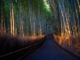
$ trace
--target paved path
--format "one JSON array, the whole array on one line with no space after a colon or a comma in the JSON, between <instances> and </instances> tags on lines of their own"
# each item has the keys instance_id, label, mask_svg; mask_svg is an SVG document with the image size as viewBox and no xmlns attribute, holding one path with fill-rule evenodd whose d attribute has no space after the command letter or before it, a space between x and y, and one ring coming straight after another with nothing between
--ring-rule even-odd
<instances>
[{"instance_id":1,"label":"paved path","mask_svg":"<svg viewBox=\"0 0 80 60\"><path fill-rule=\"evenodd\" d=\"M42 46L41 48L40 48L35 52L27 57L24 58L24 60L78 60L76 58L70 55L62 50L58 47L57 46L54 41L53 38L49 37L48 36L45 42Z\"/></svg>"}]
</instances>

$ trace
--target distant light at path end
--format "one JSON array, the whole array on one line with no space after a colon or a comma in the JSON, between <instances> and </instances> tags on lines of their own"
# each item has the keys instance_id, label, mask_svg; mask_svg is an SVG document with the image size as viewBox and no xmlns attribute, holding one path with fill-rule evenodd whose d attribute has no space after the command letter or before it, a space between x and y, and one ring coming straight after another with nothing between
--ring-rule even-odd
<instances>
[{"instance_id":1,"label":"distant light at path end","mask_svg":"<svg viewBox=\"0 0 80 60\"><path fill-rule=\"evenodd\" d=\"M50 9L50 5L48 4L47 0L43 0L45 5L47 9Z\"/></svg>"},{"instance_id":2,"label":"distant light at path end","mask_svg":"<svg viewBox=\"0 0 80 60\"><path fill-rule=\"evenodd\" d=\"M48 0L44 0L44 2L48 9L50 7L47 1Z\"/></svg>"},{"instance_id":3,"label":"distant light at path end","mask_svg":"<svg viewBox=\"0 0 80 60\"><path fill-rule=\"evenodd\" d=\"M50 8L49 4L45 5L48 7L46 8Z\"/></svg>"}]
</instances>

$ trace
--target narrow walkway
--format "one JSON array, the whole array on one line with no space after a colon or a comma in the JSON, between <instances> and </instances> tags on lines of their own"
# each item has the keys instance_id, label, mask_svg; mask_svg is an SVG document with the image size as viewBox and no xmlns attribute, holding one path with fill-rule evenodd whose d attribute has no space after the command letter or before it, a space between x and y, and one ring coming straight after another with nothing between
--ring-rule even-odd
<instances>
[{"instance_id":1,"label":"narrow walkway","mask_svg":"<svg viewBox=\"0 0 80 60\"><path fill-rule=\"evenodd\" d=\"M58 47L57 46L54 41L52 37L47 37L46 41L45 42L42 46L41 48L40 48L35 52L27 57L24 58L24 60L78 60L76 58L68 54L62 50Z\"/></svg>"}]
</instances>

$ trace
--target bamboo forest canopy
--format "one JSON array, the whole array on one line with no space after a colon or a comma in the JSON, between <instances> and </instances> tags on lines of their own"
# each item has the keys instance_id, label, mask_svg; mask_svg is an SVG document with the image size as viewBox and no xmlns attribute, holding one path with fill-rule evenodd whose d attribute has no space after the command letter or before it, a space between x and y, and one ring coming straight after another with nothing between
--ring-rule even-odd
<instances>
[{"instance_id":1,"label":"bamboo forest canopy","mask_svg":"<svg viewBox=\"0 0 80 60\"><path fill-rule=\"evenodd\" d=\"M29 9L31 9L33 13L35 13L35 15L38 15L38 10L40 10L41 11L41 14L40 15L45 16L48 13L52 12L48 10L46 4L44 3L44 0L2 0L2 2L1 3L3 4L3 7L4 7L5 12L7 12L10 11L10 7L13 3L14 9L16 14L19 14L19 8L21 8L21 13L25 12L27 14L29 13ZM2 3L3 2L3 3Z\"/></svg>"},{"instance_id":2,"label":"bamboo forest canopy","mask_svg":"<svg viewBox=\"0 0 80 60\"><path fill-rule=\"evenodd\" d=\"M1 18L0 16L0 27L1 25L0 29L4 30L4 31L12 34L13 35L18 35L18 34L22 36L29 35L39 35L51 33L61 33L59 34L63 33L70 34L70 32L74 31L72 27L74 24L76 28L77 26L77 31L79 31L80 29L79 30L80 26L79 28L80 24L80 0L0 0L1 4L0 5L0 12L1 10L0 14Z\"/></svg>"}]
</instances>

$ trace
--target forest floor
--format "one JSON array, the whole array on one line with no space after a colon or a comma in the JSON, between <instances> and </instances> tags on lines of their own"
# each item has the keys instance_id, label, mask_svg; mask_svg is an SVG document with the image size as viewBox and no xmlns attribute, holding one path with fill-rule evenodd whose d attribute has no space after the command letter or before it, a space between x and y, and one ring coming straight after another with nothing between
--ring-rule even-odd
<instances>
[{"instance_id":1,"label":"forest floor","mask_svg":"<svg viewBox=\"0 0 80 60\"><path fill-rule=\"evenodd\" d=\"M66 49L78 56L80 56L80 36L79 38L80 34L76 34L78 35L74 35L68 36L66 35L62 36L54 35L55 40L61 47Z\"/></svg>"},{"instance_id":2,"label":"forest floor","mask_svg":"<svg viewBox=\"0 0 80 60\"><path fill-rule=\"evenodd\" d=\"M16 50L27 47L31 45L36 44L43 41L42 40L42 38L45 36L38 36L32 37L34 36L29 37L31 36L27 37L23 37L25 38L17 36L13 36L4 32L1 31L0 34L0 56L10 52L16 51Z\"/></svg>"},{"instance_id":3,"label":"forest floor","mask_svg":"<svg viewBox=\"0 0 80 60\"><path fill-rule=\"evenodd\" d=\"M29 37L31 36L26 37L22 38L24 37L17 37L19 36L14 37L7 34L3 32L0 32L0 55L2 55L9 52L14 51L18 49L20 49L27 46L34 44L32 43L36 43L41 42L39 41L46 39L45 40L44 44L38 49L36 50L38 51L36 51L23 59L24 60L79 60L74 56L70 55L62 49L57 46L55 42L55 39L53 39L53 36L51 36L47 35L46 38L45 37L44 39L45 35L39 36L34 36L36 37L33 36ZM75 37L77 38L73 38L73 42L74 43L73 46L74 47L74 51L78 51L76 52L80 53L80 47L79 49L80 45L80 42L79 37ZM77 39L77 41L74 40L75 39Z\"/></svg>"}]
</instances>

